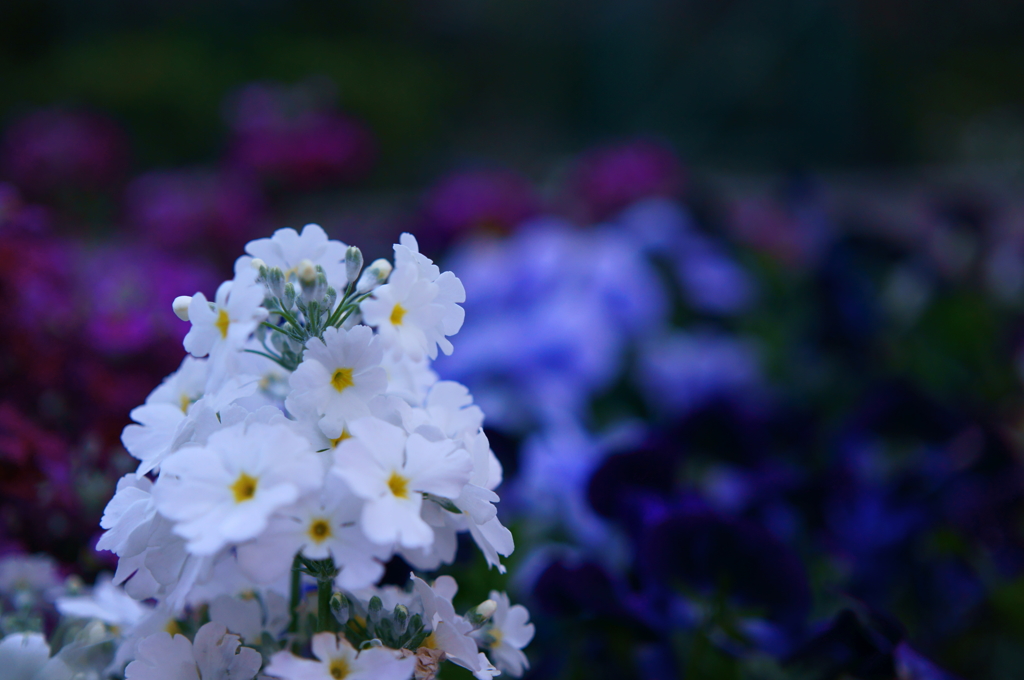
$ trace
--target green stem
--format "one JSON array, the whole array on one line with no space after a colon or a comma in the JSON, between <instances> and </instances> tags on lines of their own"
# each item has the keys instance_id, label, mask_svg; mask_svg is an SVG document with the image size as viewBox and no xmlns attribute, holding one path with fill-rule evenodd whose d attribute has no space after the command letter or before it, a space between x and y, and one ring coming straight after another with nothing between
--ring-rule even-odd
<instances>
[{"instance_id":1,"label":"green stem","mask_svg":"<svg viewBox=\"0 0 1024 680\"><path fill-rule=\"evenodd\" d=\"M336 628L335 619L330 605L333 592L333 579L326 580L318 579L318 609L317 628L316 632L334 632Z\"/></svg>"},{"instance_id":2,"label":"green stem","mask_svg":"<svg viewBox=\"0 0 1024 680\"><path fill-rule=\"evenodd\" d=\"M299 628L298 609L301 596L301 573L300 569L301 565L299 554L296 554L293 563L290 586L290 621L288 630L292 633L297 633Z\"/></svg>"}]
</instances>

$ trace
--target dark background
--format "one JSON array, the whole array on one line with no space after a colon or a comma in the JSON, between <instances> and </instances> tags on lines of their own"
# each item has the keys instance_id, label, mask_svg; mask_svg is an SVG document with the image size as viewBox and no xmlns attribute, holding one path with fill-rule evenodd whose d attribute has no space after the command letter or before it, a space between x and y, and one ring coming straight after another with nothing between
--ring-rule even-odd
<instances>
[{"instance_id":1,"label":"dark background","mask_svg":"<svg viewBox=\"0 0 1024 680\"><path fill-rule=\"evenodd\" d=\"M445 165L479 157L500 160L529 172L598 141L641 133L658 135L673 143L691 164L728 170L869 168L941 163L1015 163L1024 145L1022 70L1024 66L1024 5L1004 0L883 2L879 1L749 0L706 2L567 0L392 2L182 2L7 0L0 8L0 121L31 107L55 103L93 106L121 118L136 139L139 164L197 163L216 154L220 101L234 85L256 79L297 80L320 74L334 80L341 106L364 118L379 135L385 154L372 181L386 187L421 182Z\"/></svg>"}]
</instances>

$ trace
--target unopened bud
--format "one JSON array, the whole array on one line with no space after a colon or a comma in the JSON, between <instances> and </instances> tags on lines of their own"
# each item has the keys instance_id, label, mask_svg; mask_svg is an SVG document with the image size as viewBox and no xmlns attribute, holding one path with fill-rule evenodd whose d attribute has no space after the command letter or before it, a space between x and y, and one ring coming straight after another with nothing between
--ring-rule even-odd
<instances>
[{"instance_id":1,"label":"unopened bud","mask_svg":"<svg viewBox=\"0 0 1024 680\"><path fill-rule=\"evenodd\" d=\"M192 296L177 296L172 303L172 308L176 316L183 321L188 321L189 319L188 309L192 301Z\"/></svg>"},{"instance_id":2,"label":"unopened bud","mask_svg":"<svg viewBox=\"0 0 1024 680\"><path fill-rule=\"evenodd\" d=\"M315 284L317 277L317 270L314 264L309 259L304 259L296 266L296 274L300 281L305 284Z\"/></svg>"},{"instance_id":3,"label":"unopened bud","mask_svg":"<svg viewBox=\"0 0 1024 680\"><path fill-rule=\"evenodd\" d=\"M488 599L477 606L476 611L481 620L485 620L491 617L497 609L497 603L492 599Z\"/></svg>"},{"instance_id":4,"label":"unopened bud","mask_svg":"<svg viewBox=\"0 0 1024 680\"><path fill-rule=\"evenodd\" d=\"M254 270L259 271L263 268L266 267L266 263L260 258L253 258L250 263L251 266Z\"/></svg>"},{"instance_id":5,"label":"unopened bud","mask_svg":"<svg viewBox=\"0 0 1024 680\"><path fill-rule=\"evenodd\" d=\"M393 268L390 262L382 258L373 262L362 274L357 285L357 292L364 293L371 291L386 281Z\"/></svg>"},{"instance_id":6,"label":"unopened bud","mask_svg":"<svg viewBox=\"0 0 1024 680\"><path fill-rule=\"evenodd\" d=\"M348 246L345 257L347 282L354 282L361 272L363 265L363 256L360 249L354 246Z\"/></svg>"}]
</instances>

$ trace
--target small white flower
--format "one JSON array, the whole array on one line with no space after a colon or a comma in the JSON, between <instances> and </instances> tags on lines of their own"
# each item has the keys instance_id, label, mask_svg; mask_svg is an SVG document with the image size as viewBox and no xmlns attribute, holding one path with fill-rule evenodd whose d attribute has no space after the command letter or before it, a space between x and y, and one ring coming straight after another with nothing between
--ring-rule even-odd
<instances>
[{"instance_id":1,"label":"small white flower","mask_svg":"<svg viewBox=\"0 0 1024 680\"><path fill-rule=\"evenodd\" d=\"M361 517L361 525L369 540L382 545L397 542L406 548L420 548L430 545L434 537L433 529L421 518L422 492L448 498L458 498L472 471L472 462L468 453L450 440L431 442L418 434L407 435L404 430L379 419L370 417L356 420L348 425L353 437L341 443L335 451L335 464L331 471L343 479L356 495L366 500Z\"/></svg>"},{"instance_id":2,"label":"small white flower","mask_svg":"<svg viewBox=\"0 0 1024 680\"><path fill-rule=\"evenodd\" d=\"M195 555L211 555L226 545L254 538L262 532L273 511L296 501L301 494L318 488L322 482L323 471L320 458L312 451L308 442L283 425L270 425L256 422L247 427L242 423L213 433L205 446L184 448L164 462L161 475L153 491L159 513L176 523L173 531L188 541L188 550Z\"/></svg>"},{"instance_id":3,"label":"small white flower","mask_svg":"<svg viewBox=\"0 0 1024 680\"><path fill-rule=\"evenodd\" d=\"M148 395L144 404L132 410L129 416L136 422L125 427L122 436L122 442L130 454L141 461L137 473L141 475L157 468L165 457L173 451L172 446L193 404L203 397L208 375L208 361L186 356L178 370L165 378L161 385Z\"/></svg>"},{"instance_id":4,"label":"small white flower","mask_svg":"<svg viewBox=\"0 0 1024 680\"><path fill-rule=\"evenodd\" d=\"M5 636L0 642L0 669L3 669L3 676L5 680L32 680L47 662L50 656L50 649L43 635L36 633L16 633Z\"/></svg>"},{"instance_id":5,"label":"small white flower","mask_svg":"<svg viewBox=\"0 0 1024 680\"><path fill-rule=\"evenodd\" d=\"M448 271L438 275L436 265L420 254L414 238L404 233L401 244L395 246L396 266L388 282L375 290L373 297L362 302L361 307L364 321L378 330L385 345L397 355L407 355L417 362L425 355L436 359L438 346L446 354L451 354L453 347L446 337L458 332L464 320L464 312L458 303L465 302L465 290L458 278Z\"/></svg>"},{"instance_id":6,"label":"small white flower","mask_svg":"<svg viewBox=\"0 0 1024 680\"><path fill-rule=\"evenodd\" d=\"M188 314L192 326L184 340L184 349L194 356L201 357L211 354L216 356L227 351L240 349L259 324L267 317L267 310L261 306L264 298L263 286L254 285L255 272L249 270L247 275L222 283L218 288L213 302L208 301L203 293L197 291L189 305Z\"/></svg>"},{"instance_id":7,"label":"small white flower","mask_svg":"<svg viewBox=\"0 0 1024 680\"><path fill-rule=\"evenodd\" d=\"M303 409L314 410L321 416L320 425L324 432L333 438L339 435L347 422L370 415L367 402L387 389L387 374L380 365L383 353L378 340L367 326L358 326L350 330L327 328L322 339L310 338L302 362L289 378L289 383L293 389L286 399L287 408L291 411Z\"/></svg>"},{"instance_id":8,"label":"small white flower","mask_svg":"<svg viewBox=\"0 0 1024 680\"><path fill-rule=\"evenodd\" d=\"M390 557L389 551L370 542L356 524L363 502L354 496L340 481L329 481L323 492L307 496L294 506L282 509L272 517L266 530L253 541L238 546L237 551L240 568L260 583L269 583L286 575L291 568L294 556L299 553L310 559L319 560L331 557L340 571L336 579L337 586L346 590L359 589L375 583L382 576L384 567L381 561Z\"/></svg>"},{"instance_id":9,"label":"small white flower","mask_svg":"<svg viewBox=\"0 0 1024 680\"><path fill-rule=\"evenodd\" d=\"M126 628L136 625L152 608L141 604L131 597L122 589L112 584L110 574L100 576L90 595L84 596L66 596L57 598L55 604L57 609L62 615L87 619L98 619L111 626L119 628Z\"/></svg>"},{"instance_id":10,"label":"small white flower","mask_svg":"<svg viewBox=\"0 0 1024 680\"><path fill-rule=\"evenodd\" d=\"M185 636L159 632L138 642L138 658L130 663L125 670L125 680L252 680L262 665L262 657L256 650L240 646L239 636L228 634L224 624L209 622L198 630L193 644Z\"/></svg>"},{"instance_id":11,"label":"small white flower","mask_svg":"<svg viewBox=\"0 0 1024 680\"><path fill-rule=\"evenodd\" d=\"M475 636L482 646L486 647L494 658L499 669L519 678L529 666L526 656L521 650L532 640L536 629L532 623L528 623L529 613L523 605L511 606L507 594L491 591L489 597L497 605L491 620L491 626L476 632Z\"/></svg>"},{"instance_id":12,"label":"small white flower","mask_svg":"<svg viewBox=\"0 0 1024 680\"><path fill-rule=\"evenodd\" d=\"M288 652L278 652L272 657L265 674L283 680L388 680L406 680L412 676L415 665L415 657L399 658L394 651L381 647L373 647L357 652L345 638L331 633L318 633L312 637L312 651L318 661L300 658Z\"/></svg>"},{"instance_id":13,"label":"small white flower","mask_svg":"<svg viewBox=\"0 0 1024 680\"><path fill-rule=\"evenodd\" d=\"M28 556L16 554L0 558L0 594L12 595L17 591L34 591L44 593L58 588L60 584L60 578L56 563L49 555L41 554Z\"/></svg>"},{"instance_id":14,"label":"small white flower","mask_svg":"<svg viewBox=\"0 0 1024 680\"><path fill-rule=\"evenodd\" d=\"M416 407L423 406L428 393L431 386L439 380L438 374L430 368L430 362L425 359L419 362L413 361L407 357L396 358L392 352L386 352L381 364L388 376L388 383L387 394L400 397L410 405Z\"/></svg>"},{"instance_id":15,"label":"small white flower","mask_svg":"<svg viewBox=\"0 0 1024 680\"><path fill-rule=\"evenodd\" d=\"M252 258L259 258L266 267L281 269L285 276L285 281L297 275L305 260L312 268L319 264L324 270L329 284L338 291L343 291L348 283L345 264L347 246L343 242L328 239L326 232L317 224L307 224L300 234L291 228L278 229L271 238L258 239L248 243L244 249L250 256L242 256L235 264L236 272L251 267Z\"/></svg>"},{"instance_id":16,"label":"small white flower","mask_svg":"<svg viewBox=\"0 0 1024 680\"><path fill-rule=\"evenodd\" d=\"M440 576L431 586L413 574L412 579L414 592L419 596L423 607L425 623L431 627L432 631L425 642L424 646L442 650L449 659L472 672L477 679L482 680L499 675L497 671L484 654L478 651L476 641L469 635L473 630L472 625L462 617L455 614L452 600L457 591L458 587L454 579L449 576Z\"/></svg>"},{"instance_id":17,"label":"small white flower","mask_svg":"<svg viewBox=\"0 0 1024 680\"><path fill-rule=\"evenodd\" d=\"M209 602L209 612L210 620L225 625L230 632L240 635L244 643L257 645L261 643L263 632L268 633L273 639L283 634L289 623L288 602L283 596L273 591L269 590L262 593L259 599L250 594L246 596L219 595Z\"/></svg>"}]
</instances>

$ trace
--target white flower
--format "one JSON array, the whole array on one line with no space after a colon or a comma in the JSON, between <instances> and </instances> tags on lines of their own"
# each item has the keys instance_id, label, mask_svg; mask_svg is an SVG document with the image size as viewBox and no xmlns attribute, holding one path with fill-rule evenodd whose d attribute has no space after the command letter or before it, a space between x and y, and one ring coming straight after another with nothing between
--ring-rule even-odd
<instances>
[{"instance_id":1,"label":"white flower","mask_svg":"<svg viewBox=\"0 0 1024 680\"><path fill-rule=\"evenodd\" d=\"M188 540L187 549L195 555L211 555L227 544L240 542L256 537L265 529L268 518L273 511L296 501L301 494L318 488L323 478L321 459L310 449L310 444L284 425L270 425L256 422L247 427L242 423L213 433L205 446L182 449L164 462L161 475L153 491L159 513L176 523L173 531Z\"/></svg>"},{"instance_id":2,"label":"white flower","mask_svg":"<svg viewBox=\"0 0 1024 680\"><path fill-rule=\"evenodd\" d=\"M10 595L18 591L38 591L43 592L56 589L61 584L56 563L49 555L41 554L29 556L15 554L0 559L0 593Z\"/></svg>"},{"instance_id":3,"label":"white flower","mask_svg":"<svg viewBox=\"0 0 1024 680\"><path fill-rule=\"evenodd\" d=\"M239 566L257 582L267 583L286 575L291 568L294 556L299 553L310 559L320 560L331 557L340 569L336 582L339 587L348 590L363 588L376 582L382 576L384 567L381 562L390 556L389 551L368 541L356 524L363 502L354 496L339 480L333 483L329 480L323 492L309 495L295 505L281 510L272 517L266 530L253 541L237 546Z\"/></svg>"},{"instance_id":4,"label":"white flower","mask_svg":"<svg viewBox=\"0 0 1024 680\"><path fill-rule=\"evenodd\" d=\"M189 306L188 315L192 326L184 340L184 349L194 356L201 357L211 354L217 356L226 351L240 349L259 324L267 317L267 311L261 306L264 298L264 287L254 284L255 273L250 271L249 275L241 276L232 281L226 281L219 286L212 304L200 291L194 295Z\"/></svg>"},{"instance_id":5,"label":"white flower","mask_svg":"<svg viewBox=\"0 0 1024 680\"><path fill-rule=\"evenodd\" d=\"M394 651L381 647L371 647L358 653L346 639L331 633L318 633L312 637L312 650L318 661L300 658L288 652L278 652L272 657L265 674L283 680L387 680L405 680L411 677L415 666L415 657L398 658Z\"/></svg>"},{"instance_id":6,"label":"white flower","mask_svg":"<svg viewBox=\"0 0 1024 680\"><path fill-rule=\"evenodd\" d=\"M50 649L43 635L36 633L17 633L6 636L0 641L0 669L3 669L3 676L5 680L32 680L48 661L50 654Z\"/></svg>"},{"instance_id":7,"label":"white flower","mask_svg":"<svg viewBox=\"0 0 1024 680\"><path fill-rule=\"evenodd\" d=\"M425 354L436 359L438 346L446 354L451 354L453 347L446 337L458 332L464 320L464 311L457 303L465 302L465 290L458 278L448 271L438 275L436 266L418 252L414 238L403 233L402 244L395 246L396 266L387 284L376 289L372 298L363 301L360 306L364 321L377 329L384 344L397 355L406 355L418 362Z\"/></svg>"},{"instance_id":8,"label":"white flower","mask_svg":"<svg viewBox=\"0 0 1024 680\"><path fill-rule=\"evenodd\" d=\"M401 357L396 359L393 353L389 352L384 355L381 364L387 373L388 379L387 394L398 396L412 406L418 407L423 405L429 390L439 379L438 374L430 368L430 362L425 359L421 361L413 361L407 357Z\"/></svg>"},{"instance_id":9,"label":"white flower","mask_svg":"<svg viewBox=\"0 0 1024 680\"><path fill-rule=\"evenodd\" d=\"M209 614L211 621L223 624L233 633L240 635L244 642L256 645L261 643L263 632L267 633L273 638L279 637L285 630L289 624L288 602L283 596L273 591L265 591L258 599L250 594L244 597L225 595L216 596L209 604Z\"/></svg>"},{"instance_id":10,"label":"white flower","mask_svg":"<svg viewBox=\"0 0 1024 680\"><path fill-rule=\"evenodd\" d=\"M130 416L137 424L126 425L122 435L122 442L129 453L141 461L137 471L140 475L158 467L163 458L171 453L173 443L193 403L202 398L207 381L208 361L186 356L178 370L167 377L146 399L145 403L131 411Z\"/></svg>"},{"instance_id":11,"label":"white flower","mask_svg":"<svg viewBox=\"0 0 1024 680\"><path fill-rule=\"evenodd\" d=\"M209 622L196 632L194 644L182 635L171 636L166 632L155 633L138 643L138 658L125 668L125 680L252 680L262 665L262 657L256 650L240 646L238 636L229 634L223 624Z\"/></svg>"},{"instance_id":12,"label":"white flower","mask_svg":"<svg viewBox=\"0 0 1024 680\"><path fill-rule=\"evenodd\" d=\"M462 617L455 614L452 600L459 587L451 576L442 576L436 579L432 587L416 576L412 574L413 590L420 598L424 612L424 620L433 630L423 645L441 650L455 663L468 669L480 680L496 676L498 672L483 653L478 652L476 642L470 635L473 629L472 625Z\"/></svg>"},{"instance_id":13,"label":"white flower","mask_svg":"<svg viewBox=\"0 0 1024 680\"><path fill-rule=\"evenodd\" d=\"M329 240L324 230L317 224L307 224L300 234L290 227L277 230L271 238L258 239L248 243L244 249L250 256L242 256L236 263L235 268L236 272L250 269L253 258L259 258L268 267L281 269L285 276L285 281L298 273L300 265L306 260L313 266L320 265L324 270L328 283L341 293L348 283L345 264L347 245L339 241Z\"/></svg>"},{"instance_id":14,"label":"white flower","mask_svg":"<svg viewBox=\"0 0 1024 680\"><path fill-rule=\"evenodd\" d=\"M98 619L111 626L121 628L134 627L152 608L141 604L131 597L122 589L112 584L110 574L100 576L90 595L84 596L66 596L57 598L55 604L57 609L62 615L87 619Z\"/></svg>"},{"instance_id":15,"label":"white flower","mask_svg":"<svg viewBox=\"0 0 1024 680\"><path fill-rule=\"evenodd\" d=\"M492 625L476 633L477 640L490 651L499 669L519 678L529 666L526 656L521 650L532 640L535 632L534 624L528 622L530 613L521 605L511 606L507 594L491 591L489 597L498 605L491 619Z\"/></svg>"},{"instance_id":16,"label":"white flower","mask_svg":"<svg viewBox=\"0 0 1024 680\"><path fill-rule=\"evenodd\" d=\"M312 338L308 341L303 361L289 378L289 383L293 389L285 402L289 410L314 409L321 416L320 425L324 432L333 438L339 436L346 422L369 415L367 403L373 397L384 392L387 387L387 374L380 365L383 353L378 340L367 326L358 326L350 330L327 328L322 339Z\"/></svg>"},{"instance_id":17,"label":"white flower","mask_svg":"<svg viewBox=\"0 0 1024 680\"><path fill-rule=\"evenodd\" d=\"M356 420L348 425L353 437L341 443L335 451L335 465L331 471L340 476L356 495L366 500L361 517L361 525L369 540L382 545L397 542L404 547L416 548L430 546L434 536L432 530L421 517L422 492L448 498L457 498L470 477L472 464L469 454L450 440L431 442L418 434L408 435L400 428L378 419L370 417Z\"/></svg>"}]
</instances>

